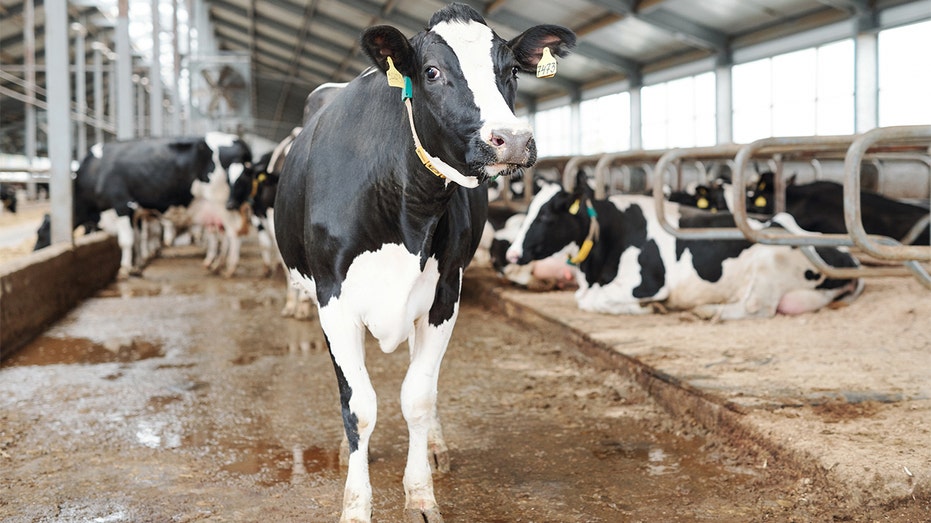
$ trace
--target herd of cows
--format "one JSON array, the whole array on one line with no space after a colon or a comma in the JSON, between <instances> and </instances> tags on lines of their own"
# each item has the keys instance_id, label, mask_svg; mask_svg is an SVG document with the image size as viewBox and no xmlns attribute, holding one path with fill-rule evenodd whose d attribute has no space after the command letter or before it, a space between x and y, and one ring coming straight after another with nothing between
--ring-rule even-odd
<instances>
[{"instance_id":1,"label":"herd of cows","mask_svg":"<svg viewBox=\"0 0 931 523\"><path fill-rule=\"evenodd\" d=\"M97 227L104 211L114 211L123 274L138 271L138 239L148 215L164 217L180 207L185 225L200 230L207 248L204 264L217 270L223 258L227 277L235 272L243 233L254 223L267 270L283 263L290 284L286 313L305 317L315 304L334 364L340 393L348 471L340 521L371 521L372 491L368 476L368 445L377 417L375 394L363 361L366 328L388 353L407 340L412 357L401 391L402 410L410 430L410 448L403 481L411 521L442 522L433 489L432 470L448 472L449 458L436 408L437 375L458 314L463 273L477 252L515 282L549 277L577 287L578 304L582 309L619 314L643 314L657 306L693 310L702 317L731 319L811 312L835 301L856 299L864 285L861 280L829 278L818 272L796 248L754 244L743 241L678 240L657 223L652 197L620 194L596 200L583 172L573 187L541 182L526 213L489 218L488 184L534 164L537 153L530 126L513 115L518 73L537 71L541 61L569 54L576 36L563 26L537 25L507 42L492 31L468 5L450 4L434 14L426 30L410 38L388 25L365 30L360 43L374 65L348 84L323 86L308 96L304 123L272 151L256 159L241 138L217 132L194 138L146 139L96 145L81 163L74 180L74 226ZM786 213L757 221L757 227L832 232L823 215L842 205L830 188L789 187ZM681 226L733 227L722 197L708 210L712 190L667 203L666 216ZM868 197L863 210L869 232L901 238L929 213L925 209L884 208L901 203ZM857 260L841 248L818 248L823 259L838 267L856 267ZM49 244L47 220L35 248ZM927 223L912 241L928 243ZM749 202L771 202L771 196L753 193Z\"/></svg>"}]
</instances>

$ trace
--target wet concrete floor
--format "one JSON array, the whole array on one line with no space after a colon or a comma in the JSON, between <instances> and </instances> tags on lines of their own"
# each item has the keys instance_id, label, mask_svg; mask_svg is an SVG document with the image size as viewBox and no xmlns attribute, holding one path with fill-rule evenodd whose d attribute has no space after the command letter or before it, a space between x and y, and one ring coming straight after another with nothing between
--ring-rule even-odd
<instances>
[{"instance_id":1,"label":"wet concrete floor","mask_svg":"<svg viewBox=\"0 0 931 523\"><path fill-rule=\"evenodd\" d=\"M344 477L338 458L341 426L335 378L318 323L280 318L284 289L283 278L261 279L257 254L247 249L236 277L228 280L205 274L197 250L177 247L152 263L142 277L115 283L84 303L0 366L0 519L5 522L337 521ZM481 293L467 274L462 312L441 372L439 408L451 454L452 472L435 478L437 498L446 522L803 521L820 519L825 510L811 502L816 486L786 470L766 466L757 457L704 433L688 419L673 419L635 384L589 360L570 345L485 308ZM408 438L397 400L408 357L403 347L388 356L370 343L367 363L379 396L379 417L371 447L375 521L391 522L403 519L402 476Z\"/></svg>"}]
</instances>

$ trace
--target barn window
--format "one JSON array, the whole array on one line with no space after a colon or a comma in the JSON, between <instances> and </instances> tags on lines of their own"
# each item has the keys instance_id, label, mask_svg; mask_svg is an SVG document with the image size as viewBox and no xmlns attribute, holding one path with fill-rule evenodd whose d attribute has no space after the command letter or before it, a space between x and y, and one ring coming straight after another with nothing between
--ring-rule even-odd
<instances>
[{"instance_id":1,"label":"barn window","mask_svg":"<svg viewBox=\"0 0 931 523\"><path fill-rule=\"evenodd\" d=\"M852 40L848 39L821 46L806 49L733 66L733 121L735 142L744 143L770 136L786 136L848 134L854 132L854 46Z\"/></svg>"},{"instance_id":2,"label":"barn window","mask_svg":"<svg viewBox=\"0 0 931 523\"><path fill-rule=\"evenodd\" d=\"M623 92L583 101L580 104L581 136L581 153L587 155L625 150L630 149L630 97L628 92Z\"/></svg>"},{"instance_id":3,"label":"barn window","mask_svg":"<svg viewBox=\"0 0 931 523\"><path fill-rule=\"evenodd\" d=\"M687 147L713 145L715 141L715 77L713 72L710 72L645 87L642 90L642 140L644 149L657 149L675 147Z\"/></svg>"},{"instance_id":4,"label":"barn window","mask_svg":"<svg viewBox=\"0 0 931 523\"><path fill-rule=\"evenodd\" d=\"M931 47L931 21L881 31L878 37L879 86L879 126L926 124L931 121L931 99L928 95L928 87L931 83L931 69L928 65L926 53Z\"/></svg>"}]
</instances>

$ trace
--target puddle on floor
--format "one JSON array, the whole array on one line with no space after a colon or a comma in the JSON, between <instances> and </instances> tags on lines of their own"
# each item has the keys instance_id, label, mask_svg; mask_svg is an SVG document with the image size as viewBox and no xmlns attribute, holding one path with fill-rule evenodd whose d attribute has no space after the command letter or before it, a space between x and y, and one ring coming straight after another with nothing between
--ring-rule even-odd
<instances>
[{"instance_id":1,"label":"puddle on floor","mask_svg":"<svg viewBox=\"0 0 931 523\"><path fill-rule=\"evenodd\" d=\"M223 466L223 471L243 475L257 475L257 483L266 486L297 481L303 477L324 472L339 472L339 452L337 448L324 449L317 447L304 447L298 446L288 449L265 442L257 442L252 446L235 448L236 460Z\"/></svg>"},{"instance_id":2,"label":"puddle on floor","mask_svg":"<svg viewBox=\"0 0 931 523\"><path fill-rule=\"evenodd\" d=\"M119 362L131 362L163 356L164 352L160 345L140 340L132 340L128 342L103 344L84 338L60 338L45 336L40 336L25 347L4 360L1 367L54 365L59 364L97 364Z\"/></svg>"}]
</instances>

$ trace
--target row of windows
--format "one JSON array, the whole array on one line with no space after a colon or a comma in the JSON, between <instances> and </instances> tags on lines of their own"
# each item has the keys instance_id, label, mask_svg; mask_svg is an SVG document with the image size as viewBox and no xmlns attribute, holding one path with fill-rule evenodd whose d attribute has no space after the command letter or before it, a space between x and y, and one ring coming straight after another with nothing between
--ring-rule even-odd
<instances>
[{"instance_id":1,"label":"row of windows","mask_svg":"<svg viewBox=\"0 0 931 523\"><path fill-rule=\"evenodd\" d=\"M743 143L770 136L789 136L851 134L855 132L855 47L852 39L732 66L732 134L734 142ZM701 74L641 88L641 142L644 149L714 145L716 141L716 79L713 71ZM880 126L919 124L931 124L931 100L926 87L931 84L931 67L917 65L915 58L931 47L931 25L930 21L879 32L878 38L878 102ZM549 156L575 154L592 154L630 149L630 96L627 91L580 102L579 108L579 137L573 138L571 109L567 105L535 114L536 139L539 149Z\"/></svg>"}]
</instances>

